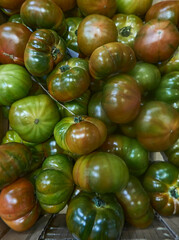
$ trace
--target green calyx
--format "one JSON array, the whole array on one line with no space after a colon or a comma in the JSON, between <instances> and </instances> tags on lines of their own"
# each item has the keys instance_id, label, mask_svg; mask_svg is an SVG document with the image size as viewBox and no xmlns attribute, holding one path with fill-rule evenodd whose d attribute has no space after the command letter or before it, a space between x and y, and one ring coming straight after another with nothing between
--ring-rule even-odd
<instances>
[{"instance_id":1,"label":"green calyx","mask_svg":"<svg viewBox=\"0 0 179 240\"><path fill-rule=\"evenodd\" d=\"M70 70L70 66L68 65L64 65L60 67L61 72L66 72L64 71Z\"/></svg>"},{"instance_id":2,"label":"green calyx","mask_svg":"<svg viewBox=\"0 0 179 240\"><path fill-rule=\"evenodd\" d=\"M81 123L79 122L83 121L82 116L75 116L74 119L75 124L76 123Z\"/></svg>"},{"instance_id":3,"label":"green calyx","mask_svg":"<svg viewBox=\"0 0 179 240\"><path fill-rule=\"evenodd\" d=\"M59 48L58 50L55 46L53 46L51 52L52 56L54 60L54 62L57 58L57 56L60 52Z\"/></svg>"},{"instance_id":4,"label":"green calyx","mask_svg":"<svg viewBox=\"0 0 179 240\"><path fill-rule=\"evenodd\" d=\"M174 187L169 190L170 196L176 199L179 199L179 189L175 187Z\"/></svg>"},{"instance_id":5,"label":"green calyx","mask_svg":"<svg viewBox=\"0 0 179 240\"><path fill-rule=\"evenodd\" d=\"M127 26L125 27L124 27L119 30L119 34L124 37L126 37L130 36L132 27L131 26Z\"/></svg>"},{"instance_id":6,"label":"green calyx","mask_svg":"<svg viewBox=\"0 0 179 240\"><path fill-rule=\"evenodd\" d=\"M94 203L96 207L101 208L105 206L106 204L103 200L96 196L91 200L94 202Z\"/></svg>"}]
</instances>

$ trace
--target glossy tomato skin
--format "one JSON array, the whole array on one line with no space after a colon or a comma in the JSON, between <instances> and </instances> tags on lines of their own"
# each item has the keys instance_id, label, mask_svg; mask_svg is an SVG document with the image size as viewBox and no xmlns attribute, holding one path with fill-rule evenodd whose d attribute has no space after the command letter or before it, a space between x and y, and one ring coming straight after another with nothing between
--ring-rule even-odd
<instances>
[{"instance_id":1,"label":"glossy tomato skin","mask_svg":"<svg viewBox=\"0 0 179 240\"><path fill-rule=\"evenodd\" d=\"M92 14L97 14L104 15L110 18L115 14L117 7L116 1L114 0L103 0L99 1L93 0L87 0L85 1L81 0L77 0L77 4L83 15L86 16Z\"/></svg>"},{"instance_id":2,"label":"glossy tomato skin","mask_svg":"<svg viewBox=\"0 0 179 240\"><path fill-rule=\"evenodd\" d=\"M6 0L1 0L0 5L1 8L4 8L14 10L20 9L21 6L25 0L14 0L10 1Z\"/></svg>"},{"instance_id":3,"label":"glossy tomato skin","mask_svg":"<svg viewBox=\"0 0 179 240\"><path fill-rule=\"evenodd\" d=\"M12 142L14 143L8 143L0 145L0 161L1 165L0 172L0 189L1 189L7 185L10 184L18 178L25 175L30 169L32 161L32 156L30 150L24 144L18 143Z\"/></svg>"},{"instance_id":4,"label":"glossy tomato skin","mask_svg":"<svg viewBox=\"0 0 179 240\"><path fill-rule=\"evenodd\" d=\"M61 35L65 34L67 27L64 20L64 15L62 10L61 9L54 1L50 0L40 0L36 1L30 0L26 0L21 7L20 14L23 22L28 26L34 30L39 29L50 29L54 30Z\"/></svg>"},{"instance_id":5,"label":"glossy tomato skin","mask_svg":"<svg viewBox=\"0 0 179 240\"><path fill-rule=\"evenodd\" d=\"M59 147L54 138L54 136L51 137L51 138L46 141L42 144L43 146L44 154L46 158L50 156L58 154L62 154L64 150Z\"/></svg>"},{"instance_id":6,"label":"glossy tomato skin","mask_svg":"<svg viewBox=\"0 0 179 240\"><path fill-rule=\"evenodd\" d=\"M81 155L90 153L91 152L98 148L105 141L107 134L107 129L105 125L102 121L92 117L85 116L81 117L80 116L76 117L68 117L64 118L59 122L56 125L54 129L54 136L57 143L61 148L72 153Z\"/></svg>"},{"instance_id":7,"label":"glossy tomato skin","mask_svg":"<svg viewBox=\"0 0 179 240\"><path fill-rule=\"evenodd\" d=\"M109 135L103 144L99 149L105 152L112 153L122 158L125 162L128 168L130 173L136 176L140 176L141 175L147 170L149 163L149 158L148 153L140 144L136 139L134 139L118 134L111 134L113 135Z\"/></svg>"},{"instance_id":8,"label":"glossy tomato skin","mask_svg":"<svg viewBox=\"0 0 179 240\"><path fill-rule=\"evenodd\" d=\"M0 214L3 221L11 228L16 231L20 232L25 231L32 227L34 225L38 218L40 214L40 208L38 203L35 198L34 193L34 188L30 181L24 178L23 178L18 179L18 180L6 187L1 191L0 198Z\"/></svg>"},{"instance_id":9,"label":"glossy tomato skin","mask_svg":"<svg viewBox=\"0 0 179 240\"><path fill-rule=\"evenodd\" d=\"M94 192L102 194L107 193L114 193L123 189L127 184L129 178L129 174L128 169L124 161L119 157L111 153L101 152L93 152L93 153L80 157L76 162L73 169L73 177L75 184L83 190L86 191Z\"/></svg>"},{"instance_id":10,"label":"glossy tomato skin","mask_svg":"<svg viewBox=\"0 0 179 240\"><path fill-rule=\"evenodd\" d=\"M138 32L143 25L142 19L135 15L125 14L118 13L120 14L116 14L112 19L114 22L118 30L118 37L117 41L127 45L133 48L134 44L135 38Z\"/></svg>"},{"instance_id":11,"label":"glossy tomato skin","mask_svg":"<svg viewBox=\"0 0 179 240\"><path fill-rule=\"evenodd\" d=\"M173 165L171 163L165 162L156 162L158 163L153 163L149 168L144 176L143 181L143 185L148 194L149 195L152 207L161 215L166 216L179 215L179 172L177 168Z\"/></svg>"},{"instance_id":12,"label":"glossy tomato skin","mask_svg":"<svg viewBox=\"0 0 179 240\"><path fill-rule=\"evenodd\" d=\"M169 162L173 164L177 167L179 168L179 137L178 140L169 148L164 152L167 157Z\"/></svg>"},{"instance_id":13,"label":"glossy tomato skin","mask_svg":"<svg viewBox=\"0 0 179 240\"><path fill-rule=\"evenodd\" d=\"M171 106L166 103L159 101L151 101L147 103L146 103L141 110L140 113L135 122L136 131L138 140L144 147L150 151L163 151L173 145L178 138L179 136L179 113Z\"/></svg>"},{"instance_id":14,"label":"glossy tomato skin","mask_svg":"<svg viewBox=\"0 0 179 240\"><path fill-rule=\"evenodd\" d=\"M155 92L155 99L161 101L163 101L171 105L179 111L179 71L175 71L167 74L163 76L159 85Z\"/></svg>"},{"instance_id":15,"label":"glossy tomato skin","mask_svg":"<svg viewBox=\"0 0 179 240\"><path fill-rule=\"evenodd\" d=\"M27 70L21 66L16 64L2 64L4 65L0 65L0 93L1 91L0 98L0 105L10 105L17 100L27 96L32 86L32 82L31 77Z\"/></svg>"},{"instance_id":16,"label":"glossy tomato skin","mask_svg":"<svg viewBox=\"0 0 179 240\"><path fill-rule=\"evenodd\" d=\"M101 46L94 50L89 60L89 70L92 77L96 79L104 79L104 80L111 75L113 75L122 72L123 73L130 71L135 66L136 62L135 54L134 51L130 47L118 42L114 42L112 43L108 43Z\"/></svg>"},{"instance_id":17,"label":"glossy tomato skin","mask_svg":"<svg viewBox=\"0 0 179 240\"><path fill-rule=\"evenodd\" d=\"M145 16L145 21L148 22L150 20L155 18L163 20L169 20L174 24L179 27L179 2L177 1L162 1L155 4L147 11L147 12Z\"/></svg>"},{"instance_id":18,"label":"glossy tomato skin","mask_svg":"<svg viewBox=\"0 0 179 240\"><path fill-rule=\"evenodd\" d=\"M72 9L76 6L76 0L54 0L54 1L62 10L64 12L68 11Z\"/></svg>"},{"instance_id":19,"label":"glossy tomato skin","mask_svg":"<svg viewBox=\"0 0 179 240\"><path fill-rule=\"evenodd\" d=\"M12 128L14 130L18 133L23 140L34 143L41 143L45 141L52 136L54 127L57 122L58 122L60 118L59 114L58 109L54 101L48 96L44 94L34 96L29 96L13 103L10 110L9 117L9 121Z\"/></svg>"},{"instance_id":20,"label":"glossy tomato skin","mask_svg":"<svg viewBox=\"0 0 179 240\"><path fill-rule=\"evenodd\" d=\"M30 73L34 76L41 77L48 74L49 73L53 70L54 66L58 64L61 60L62 61L65 56L66 52L66 46L64 41L55 31L48 29L39 29L32 33L26 46L24 54L24 60L25 66Z\"/></svg>"},{"instance_id":21,"label":"glossy tomato skin","mask_svg":"<svg viewBox=\"0 0 179 240\"><path fill-rule=\"evenodd\" d=\"M154 218L154 214L150 204L150 199L147 193L140 182L137 178L131 175L130 175L128 183L126 187L121 191L116 193L117 198L124 210L126 221L130 223L132 225L139 228L147 228L152 222Z\"/></svg>"},{"instance_id":22,"label":"glossy tomato skin","mask_svg":"<svg viewBox=\"0 0 179 240\"><path fill-rule=\"evenodd\" d=\"M74 187L74 184L72 176L73 163L71 159L69 159L66 155L60 154L55 154L57 155L50 156L46 159L42 165L41 172L37 175L36 182L36 189L37 199L38 199L41 206L46 212L51 213L56 213L62 210L65 206L69 200L73 191Z\"/></svg>"},{"instance_id":23,"label":"glossy tomato skin","mask_svg":"<svg viewBox=\"0 0 179 240\"><path fill-rule=\"evenodd\" d=\"M30 30L23 25L24 24L8 22L1 25L0 26L0 63L4 64L11 63L15 63L20 65L24 65L24 51L29 38L31 34Z\"/></svg>"},{"instance_id":24,"label":"glossy tomato skin","mask_svg":"<svg viewBox=\"0 0 179 240\"><path fill-rule=\"evenodd\" d=\"M135 52L138 58L139 59L149 63L156 63L162 61L164 61L170 58L178 46L179 44L179 32L177 28L173 23L168 20L164 20L152 19L143 26L138 33L135 40L134 47Z\"/></svg>"},{"instance_id":25,"label":"glossy tomato skin","mask_svg":"<svg viewBox=\"0 0 179 240\"><path fill-rule=\"evenodd\" d=\"M80 24L78 29L77 38L79 48L82 53L87 56L90 56L95 49L107 43L117 41L117 37L118 33L117 34L117 29L113 21L107 17L97 14L91 14L83 19L83 20Z\"/></svg>"},{"instance_id":26,"label":"glossy tomato skin","mask_svg":"<svg viewBox=\"0 0 179 240\"><path fill-rule=\"evenodd\" d=\"M109 78L103 88L102 95L102 106L107 115L112 122L121 124L130 122L135 119L138 114L140 110L141 96L140 90L135 79L130 76L126 74L119 74L115 76L110 78Z\"/></svg>"},{"instance_id":27,"label":"glossy tomato skin","mask_svg":"<svg viewBox=\"0 0 179 240\"><path fill-rule=\"evenodd\" d=\"M71 59L59 63L55 68L49 75L47 78L47 81L48 89L50 93L53 97L59 101L64 102L72 101L76 98L80 97L88 88L90 83L90 78L88 68L88 64L87 60L82 59L78 58L71 58Z\"/></svg>"},{"instance_id":28,"label":"glossy tomato skin","mask_svg":"<svg viewBox=\"0 0 179 240\"><path fill-rule=\"evenodd\" d=\"M89 239L92 240L102 240L106 239L115 240L119 239L124 225L124 214L122 208L113 195L96 195L95 193L91 193L81 192L75 197L71 200L67 210L66 218L67 226L69 230L75 238L77 237L78 239L85 240ZM83 220L83 225L81 224Z\"/></svg>"},{"instance_id":29,"label":"glossy tomato skin","mask_svg":"<svg viewBox=\"0 0 179 240\"><path fill-rule=\"evenodd\" d=\"M117 0L117 12L120 13L129 14L133 14L138 16L142 16L145 15L145 14L152 4L152 0L143 0L142 5L140 0Z\"/></svg>"}]
</instances>

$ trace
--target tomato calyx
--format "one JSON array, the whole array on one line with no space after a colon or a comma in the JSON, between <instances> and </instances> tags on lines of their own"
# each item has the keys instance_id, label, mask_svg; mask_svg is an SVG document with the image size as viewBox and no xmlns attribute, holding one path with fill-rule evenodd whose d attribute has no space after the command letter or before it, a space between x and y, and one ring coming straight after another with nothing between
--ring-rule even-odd
<instances>
[{"instance_id":1,"label":"tomato calyx","mask_svg":"<svg viewBox=\"0 0 179 240\"><path fill-rule=\"evenodd\" d=\"M75 116L74 118L74 122L77 123L79 123L83 121L82 116Z\"/></svg>"},{"instance_id":2,"label":"tomato calyx","mask_svg":"<svg viewBox=\"0 0 179 240\"><path fill-rule=\"evenodd\" d=\"M60 52L60 50L55 47L56 46L53 46L51 52L52 58L53 56L54 62L57 58L57 56Z\"/></svg>"},{"instance_id":3,"label":"tomato calyx","mask_svg":"<svg viewBox=\"0 0 179 240\"><path fill-rule=\"evenodd\" d=\"M39 119L35 119L34 122L36 124L40 123L39 122Z\"/></svg>"},{"instance_id":4,"label":"tomato calyx","mask_svg":"<svg viewBox=\"0 0 179 240\"><path fill-rule=\"evenodd\" d=\"M169 191L169 193L172 198L179 199L179 192L177 187L172 187Z\"/></svg>"},{"instance_id":5,"label":"tomato calyx","mask_svg":"<svg viewBox=\"0 0 179 240\"><path fill-rule=\"evenodd\" d=\"M99 208L103 208L106 204L100 197L96 196L91 200L94 202L95 206Z\"/></svg>"},{"instance_id":6,"label":"tomato calyx","mask_svg":"<svg viewBox=\"0 0 179 240\"><path fill-rule=\"evenodd\" d=\"M127 26L125 27L124 27L120 29L119 30L119 34L123 36L123 37L127 37L130 36L132 27L131 26Z\"/></svg>"},{"instance_id":7,"label":"tomato calyx","mask_svg":"<svg viewBox=\"0 0 179 240\"><path fill-rule=\"evenodd\" d=\"M70 70L70 66L68 65L64 65L60 67L60 69L62 73L68 71L66 70Z\"/></svg>"}]
</instances>

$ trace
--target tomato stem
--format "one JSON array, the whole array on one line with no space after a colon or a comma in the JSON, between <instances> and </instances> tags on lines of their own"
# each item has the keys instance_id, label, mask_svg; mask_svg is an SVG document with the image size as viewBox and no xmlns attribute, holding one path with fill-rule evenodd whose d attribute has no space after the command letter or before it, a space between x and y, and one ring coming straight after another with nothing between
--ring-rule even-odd
<instances>
[{"instance_id":1,"label":"tomato stem","mask_svg":"<svg viewBox=\"0 0 179 240\"><path fill-rule=\"evenodd\" d=\"M82 117L80 116L75 116L74 119L75 124L76 123L81 123L79 122L83 121Z\"/></svg>"},{"instance_id":2,"label":"tomato stem","mask_svg":"<svg viewBox=\"0 0 179 240\"><path fill-rule=\"evenodd\" d=\"M57 58L57 56L60 52L60 50L58 49L54 46L53 45L51 53L54 60L54 62Z\"/></svg>"},{"instance_id":3,"label":"tomato stem","mask_svg":"<svg viewBox=\"0 0 179 240\"><path fill-rule=\"evenodd\" d=\"M70 69L70 66L68 65L64 65L60 67L61 72L64 72Z\"/></svg>"},{"instance_id":4,"label":"tomato stem","mask_svg":"<svg viewBox=\"0 0 179 240\"><path fill-rule=\"evenodd\" d=\"M105 206L105 202L100 198L96 196L91 200L94 202L96 206L96 207L100 207L101 208Z\"/></svg>"},{"instance_id":5,"label":"tomato stem","mask_svg":"<svg viewBox=\"0 0 179 240\"><path fill-rule=\"evenodd\" d=\"M123 37L127 37L130 36L132 27L131 26L127 26L125 27L124 27L120 29L119 30L119 34L123 36Z\"/></svg>"},{"instance_id":6,"label":"tomato stem","mask_svg":"<svg viewBox=\"0 0 179 240\"><path fill-rule=\"evenodd\" d=\"M172 188L171 188L169 192L170 192L170 196L176 199L179 199L179 193L176 187Z\"/></svg>"}]
</instances>

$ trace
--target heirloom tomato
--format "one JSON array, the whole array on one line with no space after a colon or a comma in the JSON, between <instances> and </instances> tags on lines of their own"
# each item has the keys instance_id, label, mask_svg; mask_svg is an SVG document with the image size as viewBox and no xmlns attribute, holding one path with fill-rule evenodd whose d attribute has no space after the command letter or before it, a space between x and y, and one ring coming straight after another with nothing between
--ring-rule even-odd
<instances>
[{"instance_id":1,"label":"heirloom tomato","mask_svg":"<svg viewBox=\"0 0 179 240\"><path fill-rule=\"evenodd\" d=\"M136 37L134 44L134 50L136 54L137 57L142 60L149 63L155 63L159 62L164 61L170 58L178 46L179 44L179 32L177 28L172 22L168 20L164 20L152 19L143 26L139 31Z\"/></svg>"},{"instance_id":2,"label":"heirloom tomato","mask_svg":"<svg viewBox=\"0 0 179 240\"><path fill-rule=\"evenodd\" d=\"M77 58L71 58L71 59L59 63L52 72L48 75L47 80L48 89L50 93L53 97L59 101L64 102L71 101L79 97L88 89L90 82L90 77L88 69L88 61L83 59Z\"/></svg>"},{"instance_id":3,"label":"heirloom tomato","mask_svg":"<svg viewBox=\"0 0 179 240\"><path fill-rule=\"evenodd\" d=\"M38 174L36 180L36 189L37 199L38 199L41 206L46 212L51 213L56 213L62 210L65 206L69 200L73 191L74 187L74 184L72 176L73 162L66 156L62 154L58 154L56 155L50 156L46 159L42 165L41 171Z\"/></svg>"},{"instance_id":4,"label":"heirloom tomato","mask_svg":"<svg viewBox=\"0 0 179 240\"><path fill-rule=\"evenodd\" d=\"M113 20L118 30L118 37L117 41L127 45L133 48L134 44L135 38L138 32L143 25L142 19L135 15L119 14L117 14L113 17L112 21Z\"/></svg>"},{"instance_id":5,"label":"heirloom tomato","mask_svg":"<svg viewBox=\"0 0 179 240\"><path fill-rule=\"evenodd\" d=\"M86 191L94 192L102 194L107 193L114 193L122 190L126 186L129 179L129 172L127 167L124 161L119 157L111 153L101 152L93 152L93 153L86 155L80 157L75 163L73 170L73 177L75 184L83 190Z\"/></svg>"},{"instance_id":6,"label":"heirloom tomato","mask_svg":"<svg viewBox=\"0 0 179 240\"><path fill-rule=\"evenodd\" d=\"M135 121L136 131L138 141L148 150L151 151L163 151L167 149L175 143L179 136L179 112L176 110L171 106L166 103L159 101L152 101L145 103Z\"/></svg>"},{"instance_id":7,"label":"heirloom tomato","mask_svg":"<svg viewBox=\"0 0 179 240\"><path fill-rule=\"evenodd\" d=\"M46 158L52 155L60 154L63 153L64 150L60 148L54 138L54 136L52 136L52 137L43 143L42 143L44 154Z\"/></svg>"},{"instance_id":8,"label":"heirloom tomato","mask_svg":"<svg viewBox=\"0 0 179 240\"><path fill-rule=\"evenodd\" d=\"M128 168L130 173L136 176L140 176L141 175L145 172L148 167L149 163L149 158L148 153L140 144L136 139L134 139L118 134L114 134L108 136L103 144L99 149L105 152L112 153L122 158L125 162Z\"/></svg>"},{"instance_id":9,"label":"heirloom tomato","mask_svg":"<svg viewBox=\"0 0 179 240\"><path fill-rule=\"evenodd\" d=\"M52 136L54 127L60 118L59 114L58 109L54 101L47 95L43 94L35 96L29 96L25 98L19 100L13 103L10 108L9 117L10 126L18 133L23 140L34 143L41 143L45 141Z\"/></svg>"},{"instance_id":10,"label":"heirloom tomato","mask_svg":"<svg viewBox=\"0 0 179 240\"><path fill-rule=\"evenodd\" d=\"M69 152L81 155L90 153L91 152L98 148L105 141L107 134L107 129L104 123L100 120L96 118L85 116L78 116L74 117L67 117L63 118L60 122L57 123L54 129L54 136L57 143L61 148L68 152Z\"/></svg>"},{"instance_id":11,"label":"heirloom tomato","mask_svg":"<svg viewBox=\"0 0 179 240\"><path fill-rule=\"evenodd\" d=\"M17 100L27 96L29 91L30 90L32 86L32 82L31 77L27 70L21 66L16 64L2 64L4 65L0 65L0 93L1 91L0 98L0 105L10 105Z\"/></svg>"},{"instance_id":12,"label":"heirloom tomato","mask_svg":"<svg viewBox=\"0 0 179 240\"><path fill-rule=\"evenodd\" d=\"M173 164L177 167L179 168L179 137L178 140L169 148L164 152L167 157L169 162Z\"/></svg>"},{"instance_id":13,"label":"heirloom tomato","mask_svg":"<svg viewBox=\"0 0 179 240\"><path fill-rule=\"evenodd\" d=\"M26 27L22 24L18 23L8 22L1 25L0 26L0 63L4 64L9 63L15 63L20 65L24 65L24 51L29 38L31 34L31 31Z\"/></svg>"},{"instance_id":14,"label":"heirloom tomato","mask_svg":"<svg viewBox=\"0 0 179 240\"><path fill-rule=\"evenodd\" d=\"M87 56L90 56L95 49L107 43L117 41L117 37L118 33L117 34L117 29L114 22L109 18L105 16L97 14L91 14L83 19L79 26L77 34L77 40L79 48L82 53Z\"/></svg>"},{"instance_id":15,"label":"heirloom tomato","mask_svg":"<svg viewBox=\"0 0 179 240\"><path fill-rule=\"evenodd\" d=\"M54 1L63 11L64 12L68 11L72 9L76 6L76 0L54 0Z\"/></svg>"},{"instance_id":16,"label":"heirloom tomato","mask_svg":"<svg viewBox=\"0 0 179 240\"><path fill-rule=\"evenodd\" d=\"M108 43L99 47L95 49L90 57L89 62L89 69L91 76L95 79L101 79L106 80L104 79L110 76L122 72L127 72L131 70L135 66L136 62L135 54L133 50L128 46L124 44L117 42L111 42L113 43Z\"/></svg>"},{"instance_id":17,"label":"heirloom tomato","mask_svg":"<svg viewBox=\"0 0 179 240\"><path fill-rule=\"evenodd\" d=\"M129 180L127 185L124 189L119 192L116 193L117 198L124 210L125 216L126 221L130 223L132 225L139 228L147 228L152 222L154 218L154 213L152 208L150 204L150 199L147 193L144 189L139 180L135 177L131 175L130 174Z\"/></svg>"},{"instance_id":18,"label":"heirloom tomato","mask_svg":"<svg viewBox=\"0 0 179 240\"><path fill-rule=\"evenodd\" d=\"M152 207L161 215L166 216L179 215L179 171L175 166L170 163L166 162L154 162L149 168L145 174L143 180L143 185L148 194L149 195Z\"/></svg>"},{"instance_id":19,"label":"heirloom tomato","mask_svg":"<svg viewBox=\"0 0 179 240\"><path fill-rule=\"evenodd\" d=\"M6 0L1 0L0 3L0 7L2 8L14 10L20 9L21 6L25 0L10 0L12 1Z\"/></svg>"},{"instance_id":20,"label":"heirloom tomato","mask_svg":"<svg viewBox=\"0 0 179 240\"><path fill-rule=\"evenodd\" d=\"M141 95L140 90L134 78L126 74L119 74L115 76L108 79L103 88L102 95L102 101L101 99L102 106L108 117L112 122L117 123L127 123L135 119L138 114L140 110L141 99Z\"/></svg>"},{"instance_id":21,"label":"heirloom tomato","mask_svg":"<svg viewBox=\"0 0 179 240\"><path fill-rule=\"evenodd\" d=\"M81 192L75 197L70 201L67 211L66 217L67 227L74 237L83 240L102 240L106 239L111 240L115 240L119 239L123 229L124 223L124 215L123 210L121 206L116 199L114 195L96 195L95 193L91 193Z\"/></svg>"},{"instance_id":22,"label":"heirloom tomato","mask_svg":"<svg viewBox=\"0 0 179 240\"><path fill-rule=\"evenodd\" d=\"M20 232L25 231L32 227L35 223L39 217L41 211L38 203L34 196L35 192L32 183L28 180L24 178L19 179L3 189L0 194L0 215L3 221L11 228L16 231Z\"/></svg>"}]
</instances>

